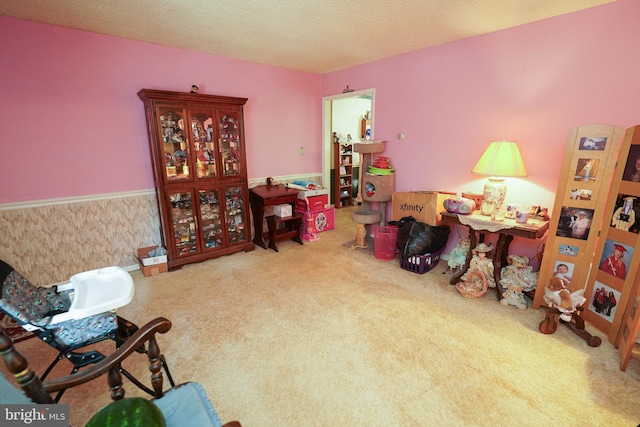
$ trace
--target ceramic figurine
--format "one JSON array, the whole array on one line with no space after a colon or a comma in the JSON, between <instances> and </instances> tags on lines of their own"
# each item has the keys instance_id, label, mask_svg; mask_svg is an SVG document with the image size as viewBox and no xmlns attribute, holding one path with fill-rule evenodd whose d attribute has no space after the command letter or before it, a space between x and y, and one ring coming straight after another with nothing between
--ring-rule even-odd
<instances>
[{"instance_id":1,"label":"ceramic figurine","mask_svg":"<svg viewBox=\"0 0 640 427\"><path fill-rule=\"evenodd\" d=\"M482 272L485 276L487 281L488 287L495 288L496 284L494 276L494 266L493 261L490 255L493 249L493 247L484 243L479 243L472 251L473 255L470 264L469 268L461 278L463 281L466 280L466 276L471 272L477 271Z\"/></svg>"},{"instance_id":2,"label":"ceramic figurine","mask_svg":"<svg viewBox=\"0 0 640 427\"><path fill-rule=\"evenodd\" d=\"M528 265L529 261L530 261L528 257L517 255L509 255L507 258L509 265L502 270L501 275L501 285L505 291L507 290L510 284L518 285L522 286L524 292L533 291L536 287L539 273L533 272L533 267Z\"/></svg>"},{"instance_id":3,"label":"ceramic figurine","mask_svg":"<svg viewBox=\"0 0 640 427\"><path fill-rule=\"evenodd\" d=\"M452 271L460 269L465 266L467 257L470 251L471 242L469 238L462 238L457 244L451 251L449 255L448 265Z\"/></svg>"},{"instance_id":4,"label":"ceramic figurine","mask_svg":"<svg viewBox=\"0 0 640 427\"><path fill-rule=\"evenodd\" d=\"M527 310L527 304L524 297L523 290L523 285L519 284L509 283L506 289L503 293L500 302L503 305L512 305L516 307L521 310Z\"/></svg>"}]
</instances>

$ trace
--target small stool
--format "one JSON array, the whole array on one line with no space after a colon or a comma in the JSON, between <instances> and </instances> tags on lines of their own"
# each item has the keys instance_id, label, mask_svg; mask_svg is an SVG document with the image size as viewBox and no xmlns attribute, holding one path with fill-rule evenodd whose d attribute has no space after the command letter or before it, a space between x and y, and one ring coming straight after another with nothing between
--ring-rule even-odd
<instances>
[{"instance_id":1,"label":"small stool","mask_svg":"<svg viewBox=\"0 0 640 427\"><path fill-rule=\"evenodd\" d=\"M381 221L382 215L380 211L370 210L363 209L365 210L356 211L352 213L352 219L356 224L356 240L351 249L360 248L367 248L366 240L366 225L369 225L379 223Z\"/></svg>"},{"instance_id":2,"label":"small stool","mask_svg":"<svg viewBox=\"0 0 640 427\"><path fill-rule=\"evenodd\" d=\"M303 244L301 236L302 234L302 220L304 215L296 212L294 212L292 216L282 217L274 215L266 217L268 227L269 239L268 247L279 253L276 243L276 241L290 239L302 245Z\"/></svg>"}]
</instances>

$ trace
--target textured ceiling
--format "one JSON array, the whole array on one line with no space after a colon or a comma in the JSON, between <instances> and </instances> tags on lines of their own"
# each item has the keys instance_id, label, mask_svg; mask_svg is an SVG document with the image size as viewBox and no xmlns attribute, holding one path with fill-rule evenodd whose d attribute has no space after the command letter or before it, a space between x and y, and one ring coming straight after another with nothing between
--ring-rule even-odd
<instances>
[{"instance_id":1,"label":"textured ceiling","mask_svg":"<svg viewBox=\"0 0 640 427\"><path fill-rule=\"evenodd\" d=\"M495 31L615 1L604 0L225 0L0 0L0 14L12 17L187 49L314 73L324 73L397 55L403 53Z\"/></svg>"}]
</instances>

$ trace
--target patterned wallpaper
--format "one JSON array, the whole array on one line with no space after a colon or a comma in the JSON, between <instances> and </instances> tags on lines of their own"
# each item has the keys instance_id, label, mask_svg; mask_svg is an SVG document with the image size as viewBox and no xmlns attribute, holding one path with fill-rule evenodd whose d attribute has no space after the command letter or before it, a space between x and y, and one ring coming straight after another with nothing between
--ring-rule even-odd
<instances>
[{"instance_id":1,"label":"patterned wallpaper","mask_svg":"<svg viewBox=\"0 0 640 427\"><path fill-rule=\"evenodd\" d=\"M0 258L11 265L37 286L66 281L72 274L113 265L125 267L138 264L133 254L140 247L160 244L160 228L155 191L142 192L112 194L90 198L72 198L11 207L0 206L0 234L2 241L0 248Z\"/></svg>"},{"instance_id":2,"label":"patterned wallpaper","mask_svg":"<svg viewBox=\"0 0 640 427\"><path fill-rule=\"evenodd\" d=\"M124 267L137 266L137 261L133 254L138 248L160 244L160 223L154 190L126 193L115 193L103 195L0 205L0 258L11 265L33 283L38 286L67 281L72 274L113 265ZM276 182L284 184L300 178L322 182L318 174L294 176L275 177ZM249 187L265 184L265 179L249 180Z\"/></svg>"}]
</instances>

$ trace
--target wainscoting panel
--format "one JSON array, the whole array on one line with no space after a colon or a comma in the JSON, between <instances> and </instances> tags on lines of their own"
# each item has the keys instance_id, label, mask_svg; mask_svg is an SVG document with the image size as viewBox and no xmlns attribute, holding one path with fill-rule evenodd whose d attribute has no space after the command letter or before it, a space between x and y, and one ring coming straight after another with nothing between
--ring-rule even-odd
<instances>
[{"instance_id":1,"label":"wainscoting panel","mask_svg":"<svg viewBox=\"0 0 640 427\"><path fill-rule=\"evenodd\" d=\"M155 189L134 192L106 194L5 204L0 205L0 258L14 267L33 283L40 286L67 281L72 274L113 265L124 267L137 266L137 261L133 254L138 248L161 244L159 215L157 207ZM276 182L283 184L302 179L321 181L320 173L274 177ZM266 178L250 179L250 186L266 184Z\"/></svg>"},{"instance_id":2,"label":"wainscoting panel","mask_svg":"<svg viewBox=\"0 0 640 427\"><path fill-rule=\"evenodd\" d=\"M0 206L0 234L2 242L0 246L0 257L38 286L67 281L72 274L112 265L125 267L138 264L133 254L136 248L160 244L160 228L155 191L144 191L41 201Z\"/></svg>"}]
</instances>

